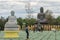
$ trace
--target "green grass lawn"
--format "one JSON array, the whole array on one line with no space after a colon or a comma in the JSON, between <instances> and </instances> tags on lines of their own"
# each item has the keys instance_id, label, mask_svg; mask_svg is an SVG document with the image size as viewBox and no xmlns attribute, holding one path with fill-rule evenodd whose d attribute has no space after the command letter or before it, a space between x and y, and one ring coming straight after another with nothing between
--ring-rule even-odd
<instances>
[{"instance_id":1,"label":"green grass lawn","mask_svg":"<svg viewBox=\"0 0 60 40\"><path fill-rule=\"evenodd\" d=\"M60 31L52 32L54 31L46 31L40 32L36 31L38 32L29 31L29 36L30 34L29 39L30 40L60 40ZM26 35L25 31L20 31L19 34L19 38L17 39L5 39L3 38L4 34L4 32L2 30L0 33L0 40L26 40Z\"/></svg>"}]
</instances>

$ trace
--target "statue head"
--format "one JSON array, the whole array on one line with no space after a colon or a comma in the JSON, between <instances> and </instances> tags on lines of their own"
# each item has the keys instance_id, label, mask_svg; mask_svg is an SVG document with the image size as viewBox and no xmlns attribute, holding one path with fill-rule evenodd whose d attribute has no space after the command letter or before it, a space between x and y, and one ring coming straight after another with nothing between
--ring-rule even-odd
<instances>
[{"instance_id":1,"label":"statue head","mask_svg":"<svg viewBox=\"0 0 60 40\"><path fill-rule=\"evenodd\" d=\"M43 13L44 10L42 6L40 9L41 14L42 13Z\"/></svg>"},{"instance_id":2,"label":"statue head","mask_svg":"<svg viewBox=\"0 0 60 40\"><path fill-rule=\"evenodd\" d=\"M11 16L14 16L14 13L16 12L12 11L11 12Z\"/></svg>"}]
</instances>

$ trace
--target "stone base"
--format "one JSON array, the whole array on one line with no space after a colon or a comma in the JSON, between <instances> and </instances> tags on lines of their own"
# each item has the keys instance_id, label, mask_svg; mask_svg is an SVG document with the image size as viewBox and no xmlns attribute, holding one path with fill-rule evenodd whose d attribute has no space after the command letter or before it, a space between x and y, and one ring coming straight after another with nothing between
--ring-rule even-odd
<instances>
[{"instance_id":1,"label":"stone base","mask_svg":"<svg viewBox=\"0 0 60 40\"><path fill-rule=\"evenodd\" d=\"M19 31L19 28L4 28L5 31Z\"/></svg>"},{"instance_id":2,"label":"stone base","mask_svg":"<svg viewBox=\"0 0 60 40\"><path fill-rule=\"evenodd\" d=\"M5 32L4 37L5 38L18 38L19 36L19 31L3 31Z\"/></svg>"}]
</instances>

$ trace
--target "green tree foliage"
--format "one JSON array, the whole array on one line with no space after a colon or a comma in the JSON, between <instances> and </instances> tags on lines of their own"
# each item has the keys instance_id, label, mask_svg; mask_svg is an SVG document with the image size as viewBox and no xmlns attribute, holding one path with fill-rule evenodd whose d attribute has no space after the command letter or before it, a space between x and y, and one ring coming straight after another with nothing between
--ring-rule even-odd
<instances>
[{"instance_id":1,"label":"green tree foliage","mask_svg":"<svg viewBox=\"0 0 60 40\"><path fill-rule=\"evenodd\" d=\"M30 26L34 24L36 21L36 19L32 18L31 19L25 18L26 19L18 18L17 21L18 21L18 25L22 26L21 27L22 30L22 27L23 23L24 23Z\"/></svg>"},{"instance_id":2,"label":"green tree foliage","mask_svg":"<svg viewBox=\"0 0 60 40\"><path fill-rule=\"evenodd\" d=\"M5 20L3 22L0 18L0 30L4 30Z\"/></svg>"},{"instance_id":3,"label":"green tree foliage","mask_svg":"<svg viewBox=\"0 0 60 40\"><path fill-rule=\"evenodd\" d=\"M22 18L21 18L17 18L18 25L22 26L21 27L22 30L23 20Z\"/></svg>"},{"instance_id":4,"label":"green tree foliage","mask_svg":"<svg viewBox=\"0 0 60 40\"><path fill-rule=\"evenodd\" d=\"M45 17L47 20L48 24L56 24L56 20L52 15L53 12L49 10L48 9L45 13Z\"/></svg>"},{"instance_id":5,"label":"green tree foliage","mask_svg":"<svg viewBox=\"0 0 60 40\"><path fill-rule=\"evenodd\" d=\"M59 23L60 25L60 17L59 15L56 19L58 25Z\"/></svg>"},{"instance_id":6,"label":"green tree foliage","mask_svg":"<svg viewBox=\"0 0 60 40\"><path fill-rule=\"evenodd\" d=\"M46 14L45 18L46 17L48 24L60 24L60 16L59 16L56 18L55 19L52 15L53 12L52 12L48 10L47 9L45 16Z\"/></svg>"},{"instance_id":7,"label":"green tree foliage","mask_svg":"<svg viewBox=\"0 0 60 40\"><path fill-rule=\"evenodd\" d=\"M36 21L37 20L33 18L29 19L27 18L23 20L25 21L24 22L30 26L34 24Z\"/></svg>"}]
</instances>

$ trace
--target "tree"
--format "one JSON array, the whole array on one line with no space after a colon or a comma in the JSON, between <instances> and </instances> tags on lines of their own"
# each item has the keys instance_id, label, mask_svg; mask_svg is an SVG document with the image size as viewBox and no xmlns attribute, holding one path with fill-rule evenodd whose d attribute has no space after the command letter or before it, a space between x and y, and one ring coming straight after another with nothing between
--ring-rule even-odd
<instances>
[{"instance_id":1,"label":"tree","mask_svg":"<svg viewBox=\"0 0 60 40\"><path fill-rule=\"evenodd\" d=\"M60 25L60 17L59 15L56 19L58 25L59 23Z\"/></svg>"},{"instance_id":2,"label":"tree","mask_svg":"<svg viewBox=\"0 0 60 40\"><path fill-rule=\"evenodd\" d=\"M21 18L17 18L18 25L22 26L21 27L22 30L23 20L22 18Z\"/></svg>"},{"instance_id":3,"label":"tree","mask_svg":"<svg viewBox=\"0 0 60 40\"><path fill-rule=\"evenodd\" d=\"M53 12L49 10L48 9L45 13L45 17L47 20L48 24L54 24L55 21L56 22L55 18L52 16L52 14ZM53 21L54 21L54 22L53 22Z\"/></svg>"},{"instance_id":4,"label":"tree","mask_svg":"<svg viewBox=\"0 0 60 40\"><path fill-rule=\"evenodd\" d=\"M30 20L30 25L33 25L36 21L36 19L32 18Z\"/></svg>"},{"instance_id":5,"label":"tree","mask_svg":"<svg viewBox=\"0 0 60 40\"><path fill-rule=\"evenodd\" d=\"M36 21L36 19L32 18L31 19L25 18L23 22L29 25L29 26L33 25Z\"/></svg>"},{"instance_id":6,"label":"tree","mask_svg":"<svg viewBox=\"0 0 60 40\"><path fill-rule=\"evenodd\" d=\"M5 20L4 21L0 19L0 30L4 30Z\"/></svg>"}]
</instances>

